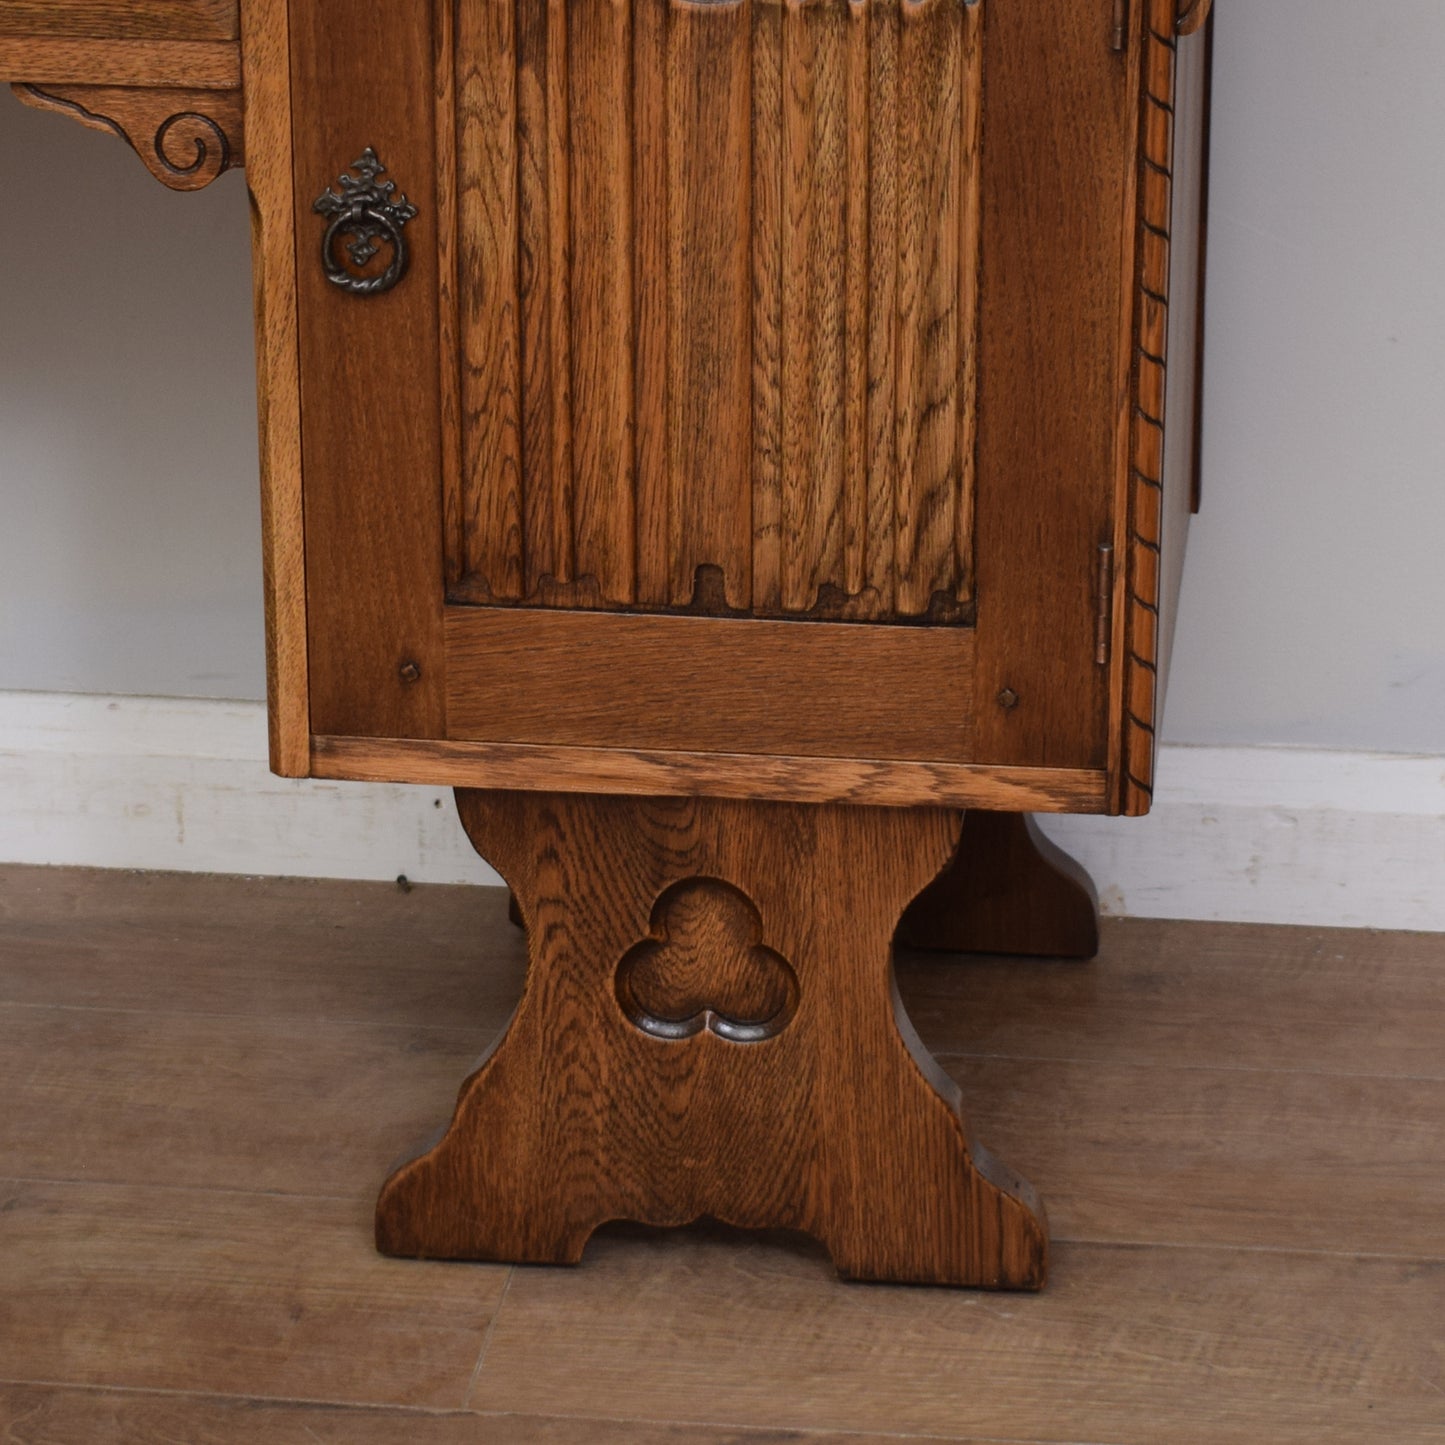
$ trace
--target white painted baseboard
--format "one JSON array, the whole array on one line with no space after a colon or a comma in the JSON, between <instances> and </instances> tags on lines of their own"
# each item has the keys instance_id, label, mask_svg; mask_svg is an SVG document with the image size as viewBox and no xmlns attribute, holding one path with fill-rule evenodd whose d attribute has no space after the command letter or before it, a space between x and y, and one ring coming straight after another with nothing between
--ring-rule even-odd
<instances>
[{"instance_id":1,"label":"white painted baseboard","mask_svg":"<svg viewBox=\"0 0 1445 1445\"><path fill-rule=\"evenodd\" d=\"M414 881L499 883L498 876L479 859L461 831L450 790L279 778L268 772L266 710L259 703L0 692L0 860L15 862L318 877L384 879L405 875Z\"/></svg>"},{"instance_id":2,"label":"white painted baseboard","mask_svg":"<svg viewBox=\"0 0 1445 1445\"><path fill-rule=\"evenodd\" d=\"M0 692L0 861L270 874L495 884L497 876L476 858L460 831L449 790L277 779L267 771L265 713L260 704ZM1295 749L1166 747L1161 755L1155 811L1145 820L1050 816L1042 824L1093 875L1107 913L1445 931L1445 759Z\"/></svg>"}]
</instances>

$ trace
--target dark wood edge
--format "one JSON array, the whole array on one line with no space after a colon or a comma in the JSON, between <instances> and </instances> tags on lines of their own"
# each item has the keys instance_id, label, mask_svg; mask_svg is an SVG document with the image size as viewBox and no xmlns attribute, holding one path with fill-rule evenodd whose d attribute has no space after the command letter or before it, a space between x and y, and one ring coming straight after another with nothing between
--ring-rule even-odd
<instances>
[{"instance_id":1,"label":"dark wood edge","mask_svg":"<svg viewBox=\"0 0 1445 1445\"><path fill-rule=\"evenodd\" d=\"M1208 243L1212 133L1214 48L1214 17L1211 9L1204 33L1204 110L1201 143L1201 179L1198 248L1196 347L1194 382L1194 428L1192 441L1191 512L1198 514L1202 501L1203 419Z\"/></svg>"},{"instance_id":2,"label":"dark wood edge","mask_svg":"<svg viewBox=\"0 0 1445 1445\"><path fill-rule=\"evenodd\" d=\"M690 796L886 806L940 806L1026 812L1101 813L1107 810L1105 771L735 754L714 754L383 738L312 736L310 775L328 779L412 783L444 787L587 792L625 795Z\"/></svg>"},{"instance_id":3,"label":"dark wood edge","mask_svg":"<svg viewBox=\"0 0 1445 1445\"><path fill-rule=\"evenodd\" d=\"M1132 417L1133 436L1129 468L1128 539L1125 556L1125 640L1121 729L1123 746L1110 809L1132 817L1148 813L1152 801L1158 695L1160 545L1162 540L1165 365L1168 324L1175 75L1175 0L1145 0L1141 40L1140 134Z\"/></svg>"},{"instance_id":4,"label":"dark wood edge","mask_svg":"<svg viewBox=\"0 0 1445 1445\"><path fill-rule=\"evenodd\" d=\"M1176 0L1176 33L1181 36L1191 35L1203 28L1212 15L1212 0Z\"/></svg>"}]
</instances>

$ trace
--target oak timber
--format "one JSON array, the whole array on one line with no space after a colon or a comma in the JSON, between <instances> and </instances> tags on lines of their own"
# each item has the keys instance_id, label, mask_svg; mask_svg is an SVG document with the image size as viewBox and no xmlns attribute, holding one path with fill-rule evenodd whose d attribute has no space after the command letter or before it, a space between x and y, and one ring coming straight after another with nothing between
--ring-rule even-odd
<instances>
[{"instance_id":1,"label":"oak timber","mask_svg":"<svg viewBox=\"0 0 1445 1445\"><path fill-rule=\"evenodd\" d=\"M247 128L253 149L245 174L251 201L253 293L257 364L260 447L262 547L270 766L281 776L306 776L309 767L310 697L307 639L299 361L297 342L297 261L294 233L293 175L289 157L292 127L287 0L248 0L242 48L246 95L250 100Z\"/></svg>"},{"instance_id":2,"label":"oak timber","mask_svg":"<svg viewBox=\"0 0 1445 1445\"><path fill-rule=\"evenodd\" d=\"M640 609L688 606L701 568L717 572L724 606L757 615L959 619L972 596L972 493L983 12L959 0L701 7L651 1L566 8L525 0L518 7L464 7L455 37L455 75L441 84L455 106L457 217L442 215L443 245L455 252L461 387L461 467L448 466L448 584L454 600Z\"/></svg>"},{"instance_id":3,"label":"oak timber","mask_svg":"<svg viewBox=\"0 0 1445 1445\"><path fill-rule=\"evenodd\" d=\"M1047 1239L1042 1210L1030 1187L971 1141L956 1090L915 1038L893 984L891 941L899 912L953 851L960 819L946 811L460 791L457 805L471 841L511 884L527 928L529 980L508 1029L463 1087L450 1127L438 1143L390 1177L377 1204L377 1245L385 1254L575 1264L596 1227L615 1218L671 1226L707 1217L746 1227L798 1229L823 1242L842 1275L859 1279L1040 1289L1046 1273Z\"/></svg>"},{"instance_id":4,"label":"oak timber","mask_svg":"<svg viewBox=\"0 0 1445 1445\"><path fill-rule=\"evenodd\" d=\"M679 618L609 613L452 607L446 617L447 732L450 739L677 752L839 757L862 756L944 762L971 761L973 635L969 629L949 627L857 627L834 623L790 623L763 619Z\"/></svg>"},{"instance_id":5,"label":"oak timber","mask_svg":"<svg viewBox=\"0 0 1445 1445\"><path fill-rule=\"evenodd\" d=\"M158 86L185 89L235 89L241 82L239 46L227 41L80 39L46 36L0 34L0 80L34 84L83 84L125 86Z\"/></svg>"},{"instance_id":6,"label":"oak timber","mask_svg":"<svg viewBox=\"0 0 1445 1445\"><path fill-rule=\"evenodd\" d=\"M239 34L239 0L0 0L0 37L23 36L56 36L110 40L235 40Z\"/></svg>"},{"instance_id":7,"label":"oak timber","mask_svg":"<svg viewBox=\"0 0 1445 1445\"><path fill-rule=\"evenodd\" d=\"M289 0L292 136L297 295L310 721L313 732L434 737L442 735L444 698L441 610L440 410L438 386L435 110L432 89L433 5L425 3L379 9L365 0ZM419 213L409 232L410 263L404 284L384 294L358 298L329 283L318 259L324 225L313 203L369 145ZM338 65L333 38L346 34L346 65Z\"/></svg>"},{"instance_id":8,"label":"oak timber","mask_svg":"<svg viewBox=\"0 0 1445 1445\"><path fill-rule=\"evenodd\" d=\"M837 758L532 745L509 743L320 736L311 738L312 776L365 781L408 781L440 786L483 788L567 788L585 792L659 796L699 794L722 798L752 798L794 802L849 802L898 807L932 805L1043 812L1104 812L1107 776L1101 771Z\"/></svg>"}]
</instances>

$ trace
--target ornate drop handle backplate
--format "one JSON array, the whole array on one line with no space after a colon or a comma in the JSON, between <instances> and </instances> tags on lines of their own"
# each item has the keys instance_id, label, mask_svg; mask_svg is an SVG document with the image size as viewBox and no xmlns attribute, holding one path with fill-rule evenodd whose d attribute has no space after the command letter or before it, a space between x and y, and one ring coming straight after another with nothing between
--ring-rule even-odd
<instances>
[{"instance_id":1,"label":"ornate drop handle backplate","mask_svg":"<svg viewBox=\"0 0 1445 1445\"><path fill-rule=\"evenodd\" d=\"M328 280L347 292L364 297L390 291L402 278L409 262L402 228L417 215L417 208L402 194L397 196L395 182L378 180L386 169L370 146L350 168L356 175L341 174L337 190L328 189L313 203L315 212L331 218L322 240L321 261ZM389 246L392 254L384 271L375 275L358 274L385 246ZM349 269L337 254L338 244L345 238L344 251L356 270Z\"/></svg>"}]
</instances>

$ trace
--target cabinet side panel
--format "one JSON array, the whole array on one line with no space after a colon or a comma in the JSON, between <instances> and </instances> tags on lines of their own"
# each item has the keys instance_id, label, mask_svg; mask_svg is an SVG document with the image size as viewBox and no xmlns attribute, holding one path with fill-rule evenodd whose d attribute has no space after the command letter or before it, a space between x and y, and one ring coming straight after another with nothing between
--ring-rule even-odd
<instances>
[{"instance_id":1,"label":"cabinet side panel","mask_svg":"<svg viewBox=\"0 0 1445 1445\"><path fill-rule=\"evenodd\" d=\"M254 297L257 357L270 767L282 776L305 776L309 771L309 711L296 298L296 258L293 227L291 151L291 101L286 0L250 0L242 46L245 90L252 106L246 127L252 150L244 173L251 199Z\"/></svg>"},{"instance_id":2,"label":"cabinet side panel","mask_svg":"<svg viewBox=\"0 0 1445 1445\"><path fill-rule=\"evenodd\" d=\"M1147 813L1152 797L1158 669L1158 613L1162 550L1164 440L1172 182L1175 39L1172 0L1149 0L1144 16L1135 352L1126 555L1125 641L1121 776L1121 809L1128 816Z\"/></svg>"},{"instance_id":3,"label":"cabinet side panel","mask_svg":"<svg viewBox=\"0 0 1445 1445\"><path fill-rule=\"evenodd\" d=\"M1171 233L1170 296L1166 393L1167 423L1164 460L1164 505L1160 589L1159 695L1156 704L1156 729L1164 714L1188 530L1199 486L1199 431L1202 399L1203 305L1207 187L1207 139L1210 80L1209 49L1212 39L1212 21L1206 22L1206 31L1194 39L1181 39L1177 63Z\"/></svg>"},{"instance_id":4,"label":"cabinet side panel","mask_svg":"<svg viewBox=\"0 0 1445 1445\"><path fill-rule=\"evenodd\" d=\"M444 714L441 623L442 533L439 452L435 116L431 4L379 8L363 0L290 0L295 214L301 378L311 722L315 732L361 735L441 736ZM336 190L368 147L417 212L404 231L411 263L397 286L378 294L354 295L328 280L320 252L328 221L312 209L323 190ZM384 248L370 266L383 266L390 251ZM333 253L348 254L343 236Z\"/></svg>"}]
</instances>

